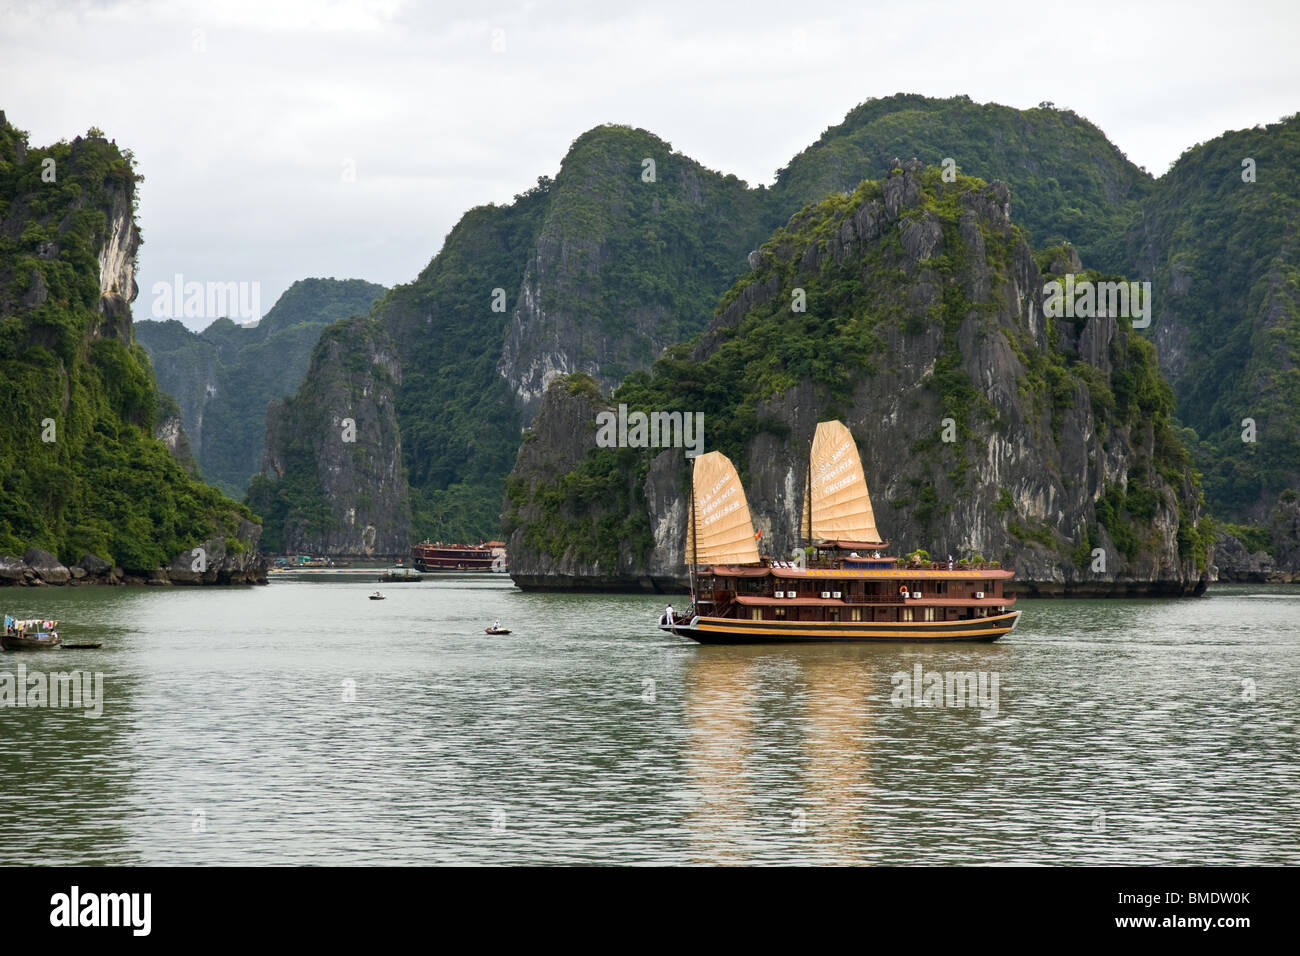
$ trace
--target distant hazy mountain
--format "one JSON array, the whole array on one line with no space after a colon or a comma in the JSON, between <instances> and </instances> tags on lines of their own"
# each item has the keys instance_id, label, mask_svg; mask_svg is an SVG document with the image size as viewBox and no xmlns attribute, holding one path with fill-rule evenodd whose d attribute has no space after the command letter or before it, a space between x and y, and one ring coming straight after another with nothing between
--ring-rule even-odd
<instances>
[{"instance_id":1,"label":"distant hazy mountain","mask_svg":"<svg viewBox=\"0 0 1300 956\"><path fill-rule=\"evenodd\" d=\"M364 281L315 278L296 281L255 327L245 327L223 317L196 334L177 320L136 322L135 338L148 351L159 385L180 404L182 423L202 477L232 495L243 497L250 476L261 468L267 403L295 392L306 371L313 348L323 328L333 321L366 312L385 287Z\"/></svg>"}]
</instances>

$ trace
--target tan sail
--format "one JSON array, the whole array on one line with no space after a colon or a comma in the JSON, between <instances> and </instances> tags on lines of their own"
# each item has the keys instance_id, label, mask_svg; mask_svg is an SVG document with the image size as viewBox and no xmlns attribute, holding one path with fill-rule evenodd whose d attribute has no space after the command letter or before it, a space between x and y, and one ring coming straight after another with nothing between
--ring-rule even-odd
<instances>
[{"instance_id":1,"label":"tan sail","mask_svg":"<svg viewBox=\"0 0 1300 956\"><path fill-rule=\"evenodd\" d=\"M813 441L810 462L810 493L805 499L804 529L811 541L847 541L865 544L883 544L876 526L865 475L855 441L848 429L841 421L819 422Z\"/></svg>"},{"instance_id":2,"label":"tan sail","mask_svg":"<svg viewBox=\"0 0 1300 956\"><path fill-rule=\"evenodd\" d=\"M752 520L745 493L733 464L726 456L718 452L710 452L696 458L693 465L694 511L689 517L686 545L687 559L690 563L693 548L697 564L756 564L760 562Z\"/></svg>"}]
</instances>

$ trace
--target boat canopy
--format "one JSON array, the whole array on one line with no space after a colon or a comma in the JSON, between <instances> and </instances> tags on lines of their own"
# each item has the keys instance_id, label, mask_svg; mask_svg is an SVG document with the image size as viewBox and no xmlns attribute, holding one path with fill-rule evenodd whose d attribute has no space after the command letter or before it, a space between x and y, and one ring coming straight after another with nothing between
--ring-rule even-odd
<instances>
[{"instance_id":1,"label":"boat canopy","mask_svg":"<svg viewBox=\"0 0 1300 956\"><path fill-rule=\"evenodd\" d=\"M688 517L686 548L688 559L700 564L760 564L751 515L745 493L733 464L724 454L714 451L695 458L693 467L694 509Z\"/></svg>"},{"instance_id":2,"label":"boat canopy","mask_svg":"<svg viewBox=\"0 0 1300 956\"><path fill-rule=\"evenodd\" d=\"M810 542L843 542L865 548L885 545L878 532L862 465L856 444L848 428L840 421L818 422L811 449L809 480L811 489L805 499L803 524Z\"/></svg>"}]
</instances>

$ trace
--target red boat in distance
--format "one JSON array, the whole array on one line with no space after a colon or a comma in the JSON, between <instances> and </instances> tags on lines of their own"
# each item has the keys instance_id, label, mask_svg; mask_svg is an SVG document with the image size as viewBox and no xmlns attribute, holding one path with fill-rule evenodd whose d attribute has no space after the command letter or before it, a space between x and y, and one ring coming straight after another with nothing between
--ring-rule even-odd
<instances>
[{"instance_id":1,"label":"red boat in distance","mask_svg":"<svg viewBox=\"0 0 1300 956\"><path fill-rule=\"evenodd\" d=\"M481 542L478 546L425 541L412 547L412 557L415 567L422 572L437 571L484 571L505 572L509 569L505 541L493 541Z\"/></svg>"}]
</instances>

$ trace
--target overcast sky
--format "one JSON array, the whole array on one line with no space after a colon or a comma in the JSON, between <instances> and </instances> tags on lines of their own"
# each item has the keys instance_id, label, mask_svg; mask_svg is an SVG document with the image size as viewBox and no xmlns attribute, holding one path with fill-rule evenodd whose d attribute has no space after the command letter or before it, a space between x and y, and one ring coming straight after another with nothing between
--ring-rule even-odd
<instances>
[{"instance_id":1,"label":"overcast sky","mask_svg":"<svg viewBox=\"0 0 1300 956\"><path fill-rule=\"evenodd\" d=\"M141 186L138 320L151 317L153 284L182 273L186 281L259 283L262 313L294 279L311 276L356 277L390 285L412 280L468 207L505 201L557 170L570 143L584 130L608 121L647 128L701 163L758 185L862 100L903 91L943 97L957 94L1025 109L1047 99L1091 119L1135 162L1160 175L1184 149L1226 131L1271 122L1300 109L1300 3L1280 2L952 3L709 3L654 0L618 6L599 2L441 3L281 0L23 3L0 0L0 108L40 146L96 126L134 152L146 181Z\"/></svg>"}]
</instances>

